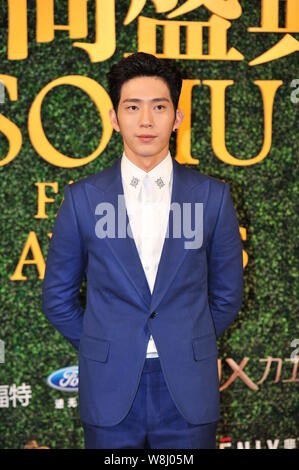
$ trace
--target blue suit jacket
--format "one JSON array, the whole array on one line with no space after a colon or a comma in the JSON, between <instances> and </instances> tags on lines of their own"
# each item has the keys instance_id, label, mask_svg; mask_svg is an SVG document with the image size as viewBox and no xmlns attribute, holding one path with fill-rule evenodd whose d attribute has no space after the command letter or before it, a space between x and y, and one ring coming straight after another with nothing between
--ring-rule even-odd
<instances>
[{"instance_id":1,"label":"blue suit jacket","mask_svg":"<svg viewBox=\"0 0 299 470\"><path fill-rule=\"evenodd\" d=\"M203 243L199 249L186 249L184 243L188 238L173 238L171 228L164 244L152 295L133 238L97 238L94 227L99 218L94 211L99 202L109 202L117 209L118 194L124 194L121 177L120 157L112 166L65 187L64 198L56 218L50 243L42 292L42 309L47 318L78 351L79 371L79 407L81 420L94 425L109 426L118 424L127 414L135 397L144 364L149 336L153 336L170 393L179 411L190 423L199 424L218 420L220 403L216 340L234 320L242 304L243 278L242 247L238 223L230 195L229 184L179 164L173 158L173 185L171 202L203 202ZM85 271L87 280L87 299L85 310L79 305L78 295ZM169 228L174 220L169 216ZM127 225L129 220L125 211Z\"/></svg>"}]
</instances>

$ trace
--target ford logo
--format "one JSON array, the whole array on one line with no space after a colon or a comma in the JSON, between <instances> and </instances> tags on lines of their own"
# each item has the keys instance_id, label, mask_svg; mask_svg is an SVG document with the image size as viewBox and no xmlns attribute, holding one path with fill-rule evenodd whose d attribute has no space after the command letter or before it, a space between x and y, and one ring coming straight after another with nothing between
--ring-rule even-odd
<instances>
[{"instance_id":1,"label":"ford logo","mask_svg":"<svg viewBox=\"0 0 299 470\"><path fill-rule=\"evenodd\" d=\"M51 387L58 390L69 392L78 392L78 380L79 382L78 373L78 366L71 366L64 368L60 369L50 374L47 379L47 384Z\"/></svg>"}]
</instances>

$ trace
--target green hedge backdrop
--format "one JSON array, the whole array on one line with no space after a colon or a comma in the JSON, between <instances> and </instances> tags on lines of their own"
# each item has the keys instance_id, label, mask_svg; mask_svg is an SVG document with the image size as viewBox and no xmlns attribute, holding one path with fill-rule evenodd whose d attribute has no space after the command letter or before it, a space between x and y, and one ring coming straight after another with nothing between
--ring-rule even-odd
<instances>
[{"instance_id":1,"label":"green hedge backdrop","mask_svg":"<svg viewBox=\"0 0 299 470\"><path fill-rule=\"evenodd\" d=\"M277 362L273 362L268 376L255 392L239 377L221 393L221 415L217 435L217 448L226 440L233 448L244 445L267 447L298 446L296 419L298 412L298 379L288 382L283 381L291 378L294 366L290 360L292 350L291 343L298 335L297 297L298 279L296 267L298 186L297 180L299 104L291 102L291 82L298 77L298 52L260 66L248 67L249 61L274 45L283 35L274 33L264 34L249 33L246 28L260 25L261 0L242 0L243 15L233 23L228 33L228 45L236 48L246 56L242 62L220 61L177 60L184 78L225 80L233 79L236 83L226 91L226 143L229 151L241 159L251 158L260 151L263 141L263 107L260 93L253 80L284 80L275 97L273 120L273 139L270 154L258 164L245 167L227 165L215 156L211 147L210 92L208 87L194 87L192 97L192 156L199 159L198 171L229 182L240 227L247 229L243 247L248 256L248 263L244 270L244 298L242 308L235 322L217 342L222 366L221 386L227 381L233 372L226 359L232 358L237 364L248 357L244 372L255 384L262 378L268 356L282 359L282 368L279 380L275 381ZM49 387L46 382L48 375L58 369L77 364L77 352L47 321L41 309L42 282L35 265L27 265L22 269L27 281L14 281L10 279L15 270L30 231L35 231L45 260L54 220L63 196L63 189L70 180L76 181L103 169L122 155L122 138L115 132L104 152L90 164L74 169L59 168L44 161L35 151L28 136L27 123L29 109L38 92L57 77L73 74L87 76L97 81L107 90L106 74L112 64L122 58L124 53L137 51L137 20L124 27L123 21L130 5L130 0L116 1L117 49L108 61L92 63L85 51L74 47L66 31L56 31L54 41L39 45L35 39L35 1L28 1L29 54L26 60L7 60L7 2L0 2L0 73L16 77L18 81L18 101L11 101L6 97L0 112L19 126L23 137L22 149L14 160L0 169L1 232L0 251L1 298L0 311L0 340L5 341L5 361L0 366L0 448L22 448L32 440L36 440L39 446L54 448L84 448L84 442L78 406L68 406L69 397L77 398L77 393L65 393ZM59 86L46 96L42 109L43 125L47 136L53 146L63 153L80 158L96 150L101 134L101 121L94 104L83 92L71 86ZM48 219L37 219L37 190L35 182L58 182L59 190L54 204L47 204ZM27 406L10 402L7 408L3 401L3 386L30 384L32 395ZM67 1L55 0L55 21L60 24L67 24ZM211 14L203 6L178 19L196 21L207 20ZM94 2L88 2L89 29L88 42L94 41ZM166 15L156 13L152 2L148 0L142 12L143 16L165 19ZM8 140L0 133L0 158L8 153ZM62 409L56 408L55 401L62 398L65 402ZM80 300L85 303L85 282L81 289ZM175 154L175 141L171 140L171 153ZM47 190L48 197L56 197L52 190Z\"/></svg>"}]
</instances>

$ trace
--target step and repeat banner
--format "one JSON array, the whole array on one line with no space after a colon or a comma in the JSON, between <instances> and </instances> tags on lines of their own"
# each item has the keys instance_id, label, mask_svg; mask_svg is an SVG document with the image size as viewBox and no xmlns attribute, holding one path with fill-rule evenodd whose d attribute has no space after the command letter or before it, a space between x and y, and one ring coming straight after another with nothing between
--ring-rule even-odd
<instances>
[{"instance_id":1,"label":"step and repeat banner","mask_svg":"<svg viewBox=\"0 0 299 470\"><path fill-rule=\"evenodd\" d=\"M298 448L298 363L299 347L296 256L298 188L296 166L298 159L299 80L298 63L299 39L299 0L0 0L0 184L1 220L0 261L0 448L84 448L83 429L80 422L78 404L78 367L76 351L46 319L41 308L41 293L49 242L55 218L63 198L63 190L66 185L103 170L122 155L122 137L113 131L108 116L112 104L107 91L106 74L113 63L136 51L152 53L165 60L174 58L184 77L180 106L186 116L177 134L171 137L171 153L179 163L229 183L243 243L244 293L242 309L233 324L218 341L221 414L217 434L217 449ZM80 302L84 307L86 299L86 277L80 291Z\"/></svg>"}]
</instances>

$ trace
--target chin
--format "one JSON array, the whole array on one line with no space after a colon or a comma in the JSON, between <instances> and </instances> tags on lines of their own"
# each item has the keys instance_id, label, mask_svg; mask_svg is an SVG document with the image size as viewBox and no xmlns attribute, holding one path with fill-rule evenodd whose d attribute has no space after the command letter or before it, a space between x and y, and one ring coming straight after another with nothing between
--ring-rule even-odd
<instances>
[{"instance_id":1,"label":"chin","mask_svg":"<svg viewBox=\"0 0 299 470\"><path fill-rule=\"evenodd\" d=\"M141 147L137 149L133 150L138 154L145 155L147 155L157 154L160 150L158 150L154 148L147 146L149 147Z\"/></svg>"},{"instance_id":2,"label":"chin","mask_svg":"<svg viewBox=\"0 0 299 470\"><path fill-rule=\"evenodd\" d=\"M155 156L158 152L152 151L149 151L145 152L139 152L139 155L145 157L151 157Z\"/></svg>"}]
</instances>

